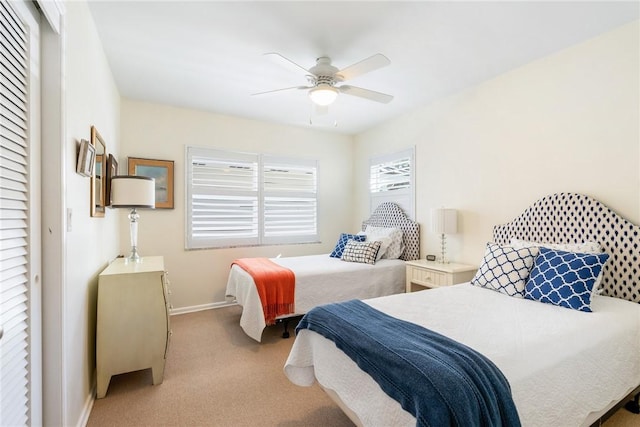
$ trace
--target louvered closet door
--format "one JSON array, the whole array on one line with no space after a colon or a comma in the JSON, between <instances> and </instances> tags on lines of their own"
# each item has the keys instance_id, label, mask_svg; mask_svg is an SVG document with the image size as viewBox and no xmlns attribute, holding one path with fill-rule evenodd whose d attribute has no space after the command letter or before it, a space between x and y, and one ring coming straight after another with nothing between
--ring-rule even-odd
<instances>
[{"instance_id":1,"label":"louvered closet door","mask_svg":"<svg viewBox=\"0 0 640 427\"><path fill-rule=\"evenodd\" d=\"M33 373L40 375L40 368L32 366L40 361L40 356L32 353L40 349L39 277L40 271L39 194L39 113L35 116L32 107L39 108L39 61L38 28L32 6L18 2L3 2L0 6L0 229L0 325L2 332L0 347L0 426L30 425L41 420L34 420L32 412ZM40 393L39 384L34 392Z\"/></svg>"}]
</instances>

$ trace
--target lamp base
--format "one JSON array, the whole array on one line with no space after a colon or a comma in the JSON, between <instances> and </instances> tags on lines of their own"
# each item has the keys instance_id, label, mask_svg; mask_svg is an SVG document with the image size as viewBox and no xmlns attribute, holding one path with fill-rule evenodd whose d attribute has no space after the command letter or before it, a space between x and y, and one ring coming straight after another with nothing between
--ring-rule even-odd
<instances>
[{"instance_id":1,"label":"lamp base","mask_svg":"<svg viewBox=\"0 0 640 427\"><path fill-rule=\"evenodd\" d=\"M136 247L132 247L131 253L130 254L127 258L128 262L133 262L138 263L141 261L141 257L138 252Z\"/></svg>"},{"instance_id":2,"label":"lamp base","mask_svg":"<svg viewBox=\"0 0 640 427\"><path fill-rule=\"evenodd\" d=\"M437 262L443 264L447 264L450 262L449 261L446 257L446 237L444 233L442 233L441 236L441 255Z\"/></svg>"},{"instance_id":3,"label":"lamp base","mask_svg":"<svg viewBox=\"0 0 640 427\"><path fill-rule=\"evenodd\" d=\"M140 262L141 257L140 256L137 249L137 239L138 225L139 215L136 210L136 208L133 208L128 216L130 220L130 224L131 252L128 258L127 258L129 262Z\"/></svg>"}]
</instances>

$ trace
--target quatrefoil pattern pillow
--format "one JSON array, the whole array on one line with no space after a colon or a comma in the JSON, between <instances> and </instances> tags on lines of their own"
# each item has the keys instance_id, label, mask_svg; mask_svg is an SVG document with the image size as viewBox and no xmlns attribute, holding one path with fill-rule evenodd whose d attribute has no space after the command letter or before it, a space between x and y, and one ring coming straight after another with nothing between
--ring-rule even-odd
<instances>
[{"instance_id":1,"label":"quatrefoil pattern pillow","mask_svg":"<svg viewBox=\"0 0 640 427\"><path fill-rule=\"evenodd\" d=\"M534 262L533 268L525 286L525 298L590 313L591 292L595 282L609 256L607 253L595 254L575 253L549 249L541 247L539 253Z\"/></svg>"},{"instance_id":2,"label":"quatrefoil pattern pillow","mask_svg":"<svg viewBox=\"0 0 640 427\"><path fill-rule=\"evenodd\" d=\"M361 235L345 233L341 233L339 238L333 251L331 252L330 257L341 258L344 250L349 240L353 240L359 242L363 242L367 239L365 235Z\"/></svg>"},{"instance_id":3,"label":"quatrefoil pattern pillow","mask_svg":"<svg viewBox=\"0 0 640 427\"><path fill-rule=\"evenodd\" d=\"M473 279L471 280L471 284L503 293L507 295L521 298L524 297L525 282L531 269L538 251L538 247L525 247L518 249L508 246L503 246L492 243L488 243L481 265Z\"/></svg>"}]
</instances>

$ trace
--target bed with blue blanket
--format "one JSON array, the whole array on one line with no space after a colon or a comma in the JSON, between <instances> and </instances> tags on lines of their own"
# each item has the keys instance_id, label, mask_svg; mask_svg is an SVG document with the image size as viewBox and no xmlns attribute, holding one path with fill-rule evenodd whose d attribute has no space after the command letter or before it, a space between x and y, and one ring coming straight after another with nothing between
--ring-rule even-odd
<instances>
[{"instance_id":1,"label":"bed with blue blanket","mask_svg":"<svg viewBox=\"0 0 640 427\"><path fill-rule=\"evenodd\" d=\"M588 307L566 307L564 297L552 303L531 293L522 298L511 295L503 280L501 289L484 284L477 274L472 282L406 294L322 306L310 311L298 325L296 339L283 370L293 384L308 386L318 382L355 424L369 426L449 425L556 426L581 426L596 423L640 390L640 279L637 269L640 258L640 227L621 218L598 202L586 196L562 193L542 199L509 224L495 227L493 241L506 251L517 247L512 239L539 242L534 263L527 266L529 279L534 280L534 270L551 251L569 258L579 256L600 262L600 268L591 268L589 292L582 292ZM581 245L588 242L597 242L606 255L564 250L571 244ZM480 269L490 264L487 259L495 250L488 247Z\"/></svg>"}]
</instances>

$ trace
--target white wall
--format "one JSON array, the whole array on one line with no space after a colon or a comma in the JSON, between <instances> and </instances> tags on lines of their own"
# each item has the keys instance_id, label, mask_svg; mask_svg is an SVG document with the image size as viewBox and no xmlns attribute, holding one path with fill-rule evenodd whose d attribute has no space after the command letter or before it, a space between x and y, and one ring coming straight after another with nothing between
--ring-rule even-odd
<instances>
[{"instance_id":1,"label":"white wall","mask_svg":"<svg viewBox=\"0 0 640 427\"><path fill-rule=\"evenodd\" d=\"M120 246L118 228L119 217L108 210L104 218L90 217L90 180L75 173L77 146L81 138L90 140L90 126L95 125L105 142L107 153L118 153L120 142L119 125L120 113L120 98L89 10L85 2L67 2L65 21L65 92L64 109L66 117L65 124L65 204L72 212L71 231L66 232L66 278L63 291L63 319L64 384L63 388L66 418L70 426L80 423L90 401L95 375L95 337L97 276L117 254Z\"/></svg>"},{"instance_id":2,"label":"white wall","mask_svg":"<svg viewBox=\"0 0 640 427\"><path fill-rule=\"evenodd\" d=\"M198 111L123 99L121 110L122 142L119 159L121 174L126 171L127 157L173 160L175 164L174 179L174 209L140 210L138 245L142 255L164 255L171 282L172 302L175 309L198 306L208 306L225 301L226 282L231 262L237 257L275 256L279 254L289 256L331 252L340 232L348 231L353 215L352 206L352 138L309 129L288 127ZM290 245L185 251L184 247L185 235L185 145L208 147L238 151L286 155L319 160L319 224L320 244ZM121 211L121 253L128 254L130 249L127 212Z\"/></svg>"},{"instance_id":3,"label":"white wall","mask_svg":"<svg viewBox=\"0 0 640 427\"><path fill-rule=\"evenodd\" d=\"M202 112L125 100L121 102L86 3L67 1L65 21L65 204L73 210L72 231L67 232L64 258L67 275L62 292L63 316L63 357L66 382L62 388L67 424L81 424L91 393L95 368L95 324L97 275L116 254L129 252L126 212L107 210L105 218L89 217L89 180L75 173L76 145L81 138L88 139L91 125L95 125L120 163L120 172L125 173L127 156L175 160L175 210L141 211L139 244L142 255L164 255L172 279L173 303L176 308L210 305L224 300L224 290L230 262L236 257L308 254L329 252L340 232L358 229L360 221L368 215L367 178L369 157L416 145L417 219L422 225L422 255L437 251L437 237L427 232L430 208L443 205L461 210L461 233L449 239L452 259L478 263L494 224L508 221L540 196L559 191L583 192L599 199L634 222L640 222L639 45L638 22L523 67L407 115L356 137L355 146L352 138L304 129L285 127ZM320 244L184 251L184 144L317 158L320 162ZM44 334L50 333L56 325L44 325Z\"/></svg>"},{"instance_id":4,"label":"white wall","mask_svg":"<svg viewBox=\"0 0 640 427\"><path fill-rule=\"evenodd\" d=\"M635 223L640 223L640 191L639 26L638 21L512 71L404 116L358 136L355 149L355 176L357 203L354 222L367 212L367 161L372 156L416 145L416 214L421 226L421 255L438 253L439 238L429 231L431 208L442 206L459 209L459 234L448 237L449 257L453 260L478 264L481 259L485 243L491 239L492 226L509 221L542 196L559 192L580 192L596 198Z\"/></svg>"}]
</instances>

